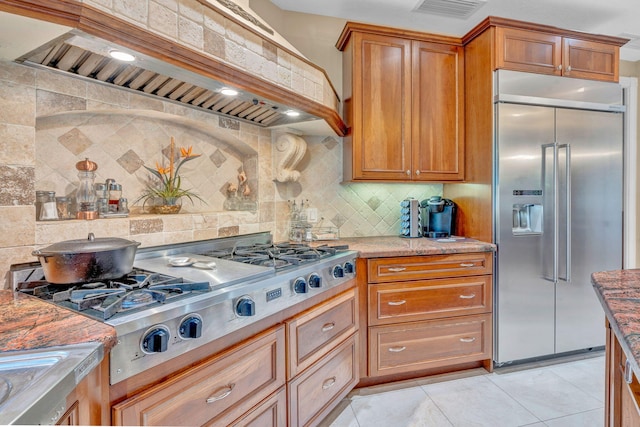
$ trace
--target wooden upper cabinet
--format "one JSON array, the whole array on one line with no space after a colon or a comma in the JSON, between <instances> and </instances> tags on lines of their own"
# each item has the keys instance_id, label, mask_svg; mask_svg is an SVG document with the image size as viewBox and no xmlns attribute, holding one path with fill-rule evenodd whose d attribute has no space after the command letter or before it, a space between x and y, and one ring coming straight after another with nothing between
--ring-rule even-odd
<instances>
[{"instance_id":1,"label":"wooden upper cabinet","mask_svg":"<svg viewBox=\"0 0 640 427\"><path fill-rule=\"evenodd\" d=\"M538 32L505 28L496 28L496 68L502 68L520 71L525 71L562 76L562 37Z\"/></svg>"},{"instance_id":2,"label":"wooden upper cabinet","mask_svg":"<svg viewBox=\"0 0 640 427\"><path fill-rule=\"evenodd\" d=\"M563 62L565 70L564 75L576 78L582 78L617 82L619 78L619 47L610 45L568 38L564 38L563 43Z\"/></svg>"},{"instance_id":3,"label":"wooden upper cabinet","mask_svg":"<svg viewBox=\"0 0 640 427\"><path fill-rule=\"evenodd\" d=\"M628 40L612 37L587 34L540 25L491 17L478 26L495 25L495 67L513 70L585 79L617 82L619 78L619 47ZM470 32L473 37L477 32L478 27Z\"/></svg>"},{"instance_id":4,"label":"wooden upper cabinet","mask_svg":"<svg viewBox=\"0 0 640 427\"><path fill-rule=\"evenodd\" d=\"M464 58L463 47L423 42L412 42L412 89L412 180L429 181L455 181L463 179L464 147Z\"/></svg>"},{"instance_id":5,"label":"wooden upper cabinet","mask_svg":"<svg viewBox=\"0 0 640 427\"><path fill-rule=\"evenodd\" d=\"M410 168L411 150L411 42L405 39L373 35L355 34L355 44L361 48L354 50L354 97L360 100L355 107L352 127L353 137L353 176L355 180L377 179L384 180L401 180L409 178L406 173Z\"/></svg>"},{"instance_id":6,"label":"wooden upper cabinet","mask_svg":"<svg viewBox=\"0 0 640 427\"><path fill-rule=\"evenodd\" d=\"M464 143L464 95L463 84L464 76L463 47L457 39L364 24L348 23L336 47L343 51L343 92L345 121L350 130L344 141L344 181L457 181L463 179Z\"/></svg>"}]
</instances>

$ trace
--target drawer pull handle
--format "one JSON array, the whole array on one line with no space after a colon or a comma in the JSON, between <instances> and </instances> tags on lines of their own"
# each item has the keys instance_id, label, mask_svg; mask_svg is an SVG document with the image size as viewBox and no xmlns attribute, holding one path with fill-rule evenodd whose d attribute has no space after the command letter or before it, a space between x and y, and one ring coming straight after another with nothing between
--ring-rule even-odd
<instances>
[{"instance_id":1,"label":"drawer pull handle","mask_svg":"<svg viewBox=\"0 0 640 427\"><path fill-rule=\"evenodd\" d=\"M232 392L235 386L235 384L233 383L223 389L221 393L217 395L213 395L210 397L206 399L206 403L212 403L223 399L229 396Z\"/></svg>"},{"instance_id":2,"label":"drawer pull handle","mask_svg":"<svg viewBox=\"0 0 640 427\"><path fill-rule=\"evenodd\" d=\"M402 305L406 303L406 300L401 300L397 301L389 301L387 304L391 306L398 306Z\"/></svg>"},{"instance_id":3,"label":"drawer pull handle","mask_svg":"<svg viewBox=\"0 0 640 427\"><path fill-rule=\"evenodd\" d=\"M336 382L336 377L331 377L323 382L322 387L323 390L326 390L332 387Z\"/></svg>"},{"instance_id":4,"label":"drawer pull handle","mask_svg":"<svg viewBox=\"0 0 640 427\"><path fill-rule=\"evenodd\" d=\"M633 381L633 371L632 371L630 362L627 358L625 362L624 373L624 379L627 384L631 384Z\"/></svg>"},{"instance_id":5,"label":"drawer pull handle","mask_svg":"<svg viewBox=\"0 0 640 427\"><path fill-rule=\"evenodd\" d=\"M388 270L392 272L401 272L406 270L406 267L390 267Z\"/></svg>"},{"instance_id":6,"label":"drawer pull handle","mask_svg":"<svg viewBox=\"0 0 640 427\"><path fill-rule=\"evenodd\" d=\"M475 265L475 263L460 263L460 266L463 267L467 268L468 267L474 267Z\"/></svg>"},{"instance_id":7,"label":"drawer pull handle","mask_svg":"<svg viewBox=\"0 0 640 427\"><path fill-rule=\"evenodd\" d=\"M460 295L459 298L462 299L473 299L476 295L473 293L469 295Z\"/></svg>"},{"instance_id":8,"label":"drawer pull handle","mask_svg":"<svg viewBox=\"0 0 640 427\"><path fill-rule=\"evenodd\" d=\"M391 347L387 350L390 352L401 352L405 350L406 348L406 346L402 346L398 347Z\"/></svg>"},{"instance_id":9,"label":"drawer pull handle","mask_svg":"<svg viewBox=\"0 0 640 427\"><path fill-rule=\"evenodd\" d=\"M328 323L322 326L322 332L326 332L332 330L335 326L335 322L330 322L332 323Z\"/></svg>"},{"instance_id":10,"label":"drawer pull handle","mask_svg":"<svg viewBox=\"0 0 640 427\"><path fill-rule=\"evenodd\" d=\"M474 337L470 337L472 338L460 338L460 342L469 343L473 342L477 339Z\"/></svg>"}]
</instances>

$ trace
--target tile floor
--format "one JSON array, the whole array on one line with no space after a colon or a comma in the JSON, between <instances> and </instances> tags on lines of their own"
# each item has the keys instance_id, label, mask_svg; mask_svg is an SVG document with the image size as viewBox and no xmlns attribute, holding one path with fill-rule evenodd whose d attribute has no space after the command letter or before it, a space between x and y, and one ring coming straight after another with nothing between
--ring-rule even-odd
<instances>
[{"instance_id":1,"label":"tile floor","mask_svg":"<svg viewBox=\"0 0 640 427\"><path fill-rule=\"evenodd\" d=\"M604 398L605 360L603 351L593 354L527 365L497 369L490 374L481 369L459 373L355 390L323 421L322 427L465 427L477 426L500 427L602 427L604 423Z\"/></svg>"}]
</instances>

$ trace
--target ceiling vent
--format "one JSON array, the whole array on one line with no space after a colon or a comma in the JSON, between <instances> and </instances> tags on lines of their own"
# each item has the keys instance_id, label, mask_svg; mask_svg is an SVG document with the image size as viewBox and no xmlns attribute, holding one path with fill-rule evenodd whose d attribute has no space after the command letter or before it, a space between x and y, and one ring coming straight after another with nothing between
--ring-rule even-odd
<instances>
[{"instance_id":1,"label":"ceiling vent","mask_svg":"<svg viewBox=\"0 0 640 427\"><path fill-rule=\"evenodd\" d=\"M422 0L412 11L428 14L432 14L459 19L465 19L469 17L484 5L486 4L487 0Z\"/></svg>"}]
</instances>

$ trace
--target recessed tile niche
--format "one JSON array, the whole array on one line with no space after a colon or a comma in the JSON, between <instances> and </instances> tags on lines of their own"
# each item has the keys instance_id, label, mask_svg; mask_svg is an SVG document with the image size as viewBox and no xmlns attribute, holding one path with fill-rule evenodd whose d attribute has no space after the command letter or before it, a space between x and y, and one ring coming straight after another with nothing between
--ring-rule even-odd
<instances>
[{"instance_id":1,"label":"recessed tile niche","mask_svg":"<svg viewBox=\"0 0 640 427\"><path fill-rule=\"evenodd\" d=\"M193 152L201 156L183 164L180 170L183 188L191 189L204 199L204 203L195 199L193 205L187 200L183 200L183 212L201 212L222 211L224 203L228 196L229 182L237 185L238 173L244 170L252 193L246 198L255 201L258 195L257 136L247 138L247 143L234 135L239 133L239 123L220 122L216 115L204 115L194 118L185 115L187 109L176 107L177 114L150 110L109 108L96 110L75 110L55 112L36 117L36 190L53 190L58 195L73 196L78 186L79 181L75 163L88 158L98 164L95 183L113 179L123 187L123 197L128 199L132 213L142 213L142 202L135 203L153 175L142 166L155 168L156 164L168 166L170 139L174 137L179 155L179 147L192 147Z\"/></svg>"}]
</instances>

